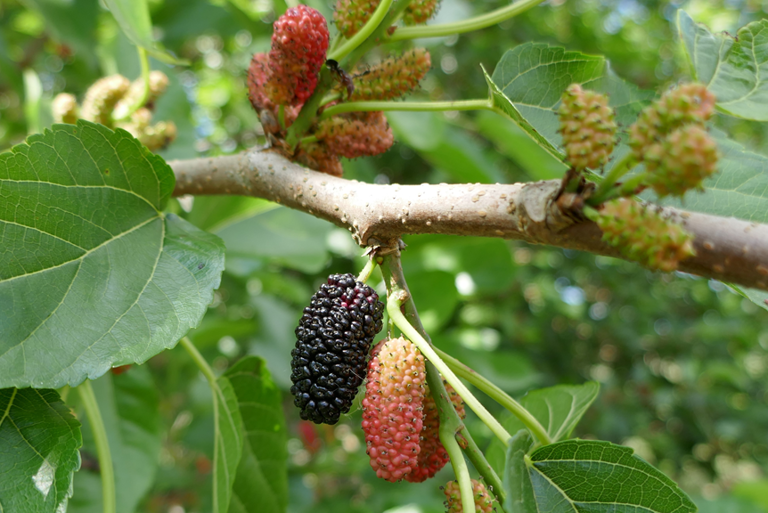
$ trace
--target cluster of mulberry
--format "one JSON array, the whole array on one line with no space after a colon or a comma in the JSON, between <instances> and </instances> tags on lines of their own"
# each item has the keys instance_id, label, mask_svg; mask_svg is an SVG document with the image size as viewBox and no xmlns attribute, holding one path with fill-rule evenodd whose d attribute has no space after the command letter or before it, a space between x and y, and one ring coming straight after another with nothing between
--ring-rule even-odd
<instances>
[{"instance_id":1,"label":"cluster of mulberry","mask_svg":"<svg viewBox=\"0 0 768 513\"><path fill-rule=\"evenodd\" d=\"M583 170L587 168L601 168L606 164L615 144L616 125L613 111L608 105L608 100L607 96L591 91L585 90L578 84L571 84L563 94L561 105L559 109L560 129L568 163L577 170Z\"/></svg>"},{"instance_id":2,"label":"cluster of mulberry","mask_svg":"<svg viewBox=\"0 0 768 513\"><path fill-rule=\"evenodd\" d=\"M343 114L311 125L306 134L308 141L303 142L296 148L287 148L284 142L287 132L300 113L304 103L315 90L321 68L325 62L328 45L328 28L325 20L319 12L307 6L302 5L290 9L274 23L271 52L255 54L249 67L247 81L249 98L259 117L264 131L271 141L291 159L319 171L339 177L344 172L339 157L351 158L377 155L389 149L395 141L383 112L363 112ZM376 88L399 92L389 94L386 98L392 98L414 88L429 67L429 57L425 50L410 52L398 64L388 61L376 81ZM368 4L364 2L348 6L355 12L367 9ZM416 69L410 75L401 68L406 65L413 65ZM372 99L373 90L363 88ZM372 2L374 11L378 2ZM354 99L362 98L358 94Z\"/></svg>"},{"instance_id":3,"label":"cluster of mulberry","mask_svg":"<svg viewBox=\"0 0 768 513\"><path fill-rule=\"evenodd\" d=\"M278 106L285 106L285 129L294 120L304 102L310 97L316 87L320 70L325 62L329 36L326 20L317 10L302 4L286 11L273 25L272 45L269 53L258 53L253 56L248 72L247 81L249 99L260 116L266 133L277 134L282 129L278 124ZM269 123L267 119L273 119L275 123Z\"/></svg>"},{"instance_id":4,"label":"cluster of mulberry","mask_svg":"<svg viewBox=\"0 0 768 513\"><path fill-rule=\"evenodd\" d=\"M352 274L336 274L330 276L325 284L313 295L309 306L305 308L299 324L295 331L297 341L292 353L291 392L302 419L318 423L335 424L341 415L348 412L365 374L369 350L374 337L382 328L383 306L373 288L356 281Z\"/></svg>"},{"instance_id":5,"label":"cluster of mulberry","mask_svg":"<svg viewBox=\"0 0 768 513\"><path fill-rule=\"evenodd\" d=\"M704 128L704 124L714 113L715 97L703 84L689 83L677 87L667 92L659 99L642 111L636 122L631 125L629 143L635 157L640 162L644 162L648 171L652 173L649 183L659 196L673 195L680 196L690 189L701 187L702 180L715 172L718 156L715 142Z\"/></svg>"},{"instance_id":6,"label":"cluster of mulberry","mask_svg":"<svg viewBox=\"0 0 768 513\"><path fill-rule=\"evenodd\" d=\"M482 482L472 479L473 496L474 500L476 513L490 513L495 510L493 502L493 497ZM443 489L446 499L445 503L446 509L446 513L463 513L459 485L457 481L450 481Z\"/></svg>"},{"instance_id":7,"label":"cluster of mulberry","mask_svg":"<svg viewBox=\"0 0 768 513\"><path fill-rule=\"evenodd\" d=\"M130 133L152 151L164 148L175 139L177 132L175 124L169 121L151 124L155 100L166 91L169 82L167 76L159 71L152 71L149 76L149 88L147 96L141 107L127 117L130 111L141 98L145 86L141 78L132 83L123 75L112 75L99 79L87 91L81 108L72 94L62 93L55 97L52 106L54 122L73 124L80 118L101 124L111 128L122 128Z\"/></svg>"},{"instance_id":8,"label":"cluster of mulberry","mask_svg":"<svg viewBox=\"0 0 768 513\"><path fill-rule=\"evenodd\" d=\"M447 462L449 458L439 439L439 420L437 408L426 383L425 359L411 341L402 338L381 341L375 348L368 369L365 397L363 401L363 426L370 463L379 478L394 482L404 479L410 482L421 482L434 476ZM464 408L460 398L450 386L445 386L458 412L463 418Z\"/></svg>"},{"instance_id":9,"label":"cluster of mulberry","mask_svg":"<svg viewBox=\"0 0 768 513\"><path fill-rule=\"evenodd\" d=\"M665 219L650 209L630 199L617 199L604 205L596 222L603 232L603 240L618 249L627 258L638 262L652 269L670 272L677 269L679 262L695 254L692 235L685 231L682 226Z\"/></svg>"}]
</instances>

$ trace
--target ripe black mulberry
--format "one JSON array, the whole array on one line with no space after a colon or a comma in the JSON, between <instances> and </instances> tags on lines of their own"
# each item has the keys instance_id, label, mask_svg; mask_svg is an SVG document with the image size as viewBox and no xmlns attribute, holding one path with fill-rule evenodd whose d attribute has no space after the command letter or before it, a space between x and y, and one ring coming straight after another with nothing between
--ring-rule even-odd
<instances>
[{"instance_id":1,"label":"ripe black mulberry","mask_svg":"<svg viewBox=\"0 0 768 513\"><path fill-rule=\"evenodd\" d=\"M329 277L327 282L313 295L309 306L304 309L304 313L295 332L297 340L292 356L291 392L294 396L294 404L301 409L300 418L318 423L335 424L341 415L348 412L365 376L369 351L374 337L382 328L383 305L372 288L356 281L352 274L336 274Z\"/></svg>"}]
</instances>

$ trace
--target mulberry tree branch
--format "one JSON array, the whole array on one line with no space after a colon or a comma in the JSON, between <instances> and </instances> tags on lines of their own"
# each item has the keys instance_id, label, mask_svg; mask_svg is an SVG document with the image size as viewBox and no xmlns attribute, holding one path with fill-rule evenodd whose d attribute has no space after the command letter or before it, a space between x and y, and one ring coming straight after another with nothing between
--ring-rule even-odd
<instances>
[{"instance_id":1,"label":"mulberry tree branch","mask_svg":"<svg viewBox=\"0 0 768 513\"><path fill-rule=\"evenodd\" d=\"M247 195L267 199L310 214L348 229L358 244L392 246L402 235L434 233L494 237L544 244L622 258L616 249L602 242L601 232L595 223L570 215L562 196L558 199L561 184L558 180L509 184L468 184L376 185L338 178L306 169L271 151L249 151L237 155L169 162L177 177L175 195ZM660 213L682 224L695 238L696 255L681 262L680 271L768 291L768 225L669 208L659 208Z\"/></svg>"}]
</instances>

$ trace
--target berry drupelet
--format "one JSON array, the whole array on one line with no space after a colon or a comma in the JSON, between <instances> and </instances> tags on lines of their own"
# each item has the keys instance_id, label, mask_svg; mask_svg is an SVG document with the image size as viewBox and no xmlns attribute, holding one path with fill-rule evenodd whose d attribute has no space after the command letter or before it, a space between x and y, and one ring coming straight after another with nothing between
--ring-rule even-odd
<instances>
[{"instance_id":1,"label":"berry drupelet","mask_svg":"<svg viewBox=\"0 0 768 513\"><path fill-rule=\"evenodd\" d=\"M341 415L348 412L365 375L369 350L374 337L382 328L383 305L373 289L356 280L352 274L335 274L313 295L309 306L304 309L304 313L295 332L297 340L292 356L291 392L294 396L294 404L301 409L300 418L318 423L335 424Z\"/></svg>"}]
</instances>

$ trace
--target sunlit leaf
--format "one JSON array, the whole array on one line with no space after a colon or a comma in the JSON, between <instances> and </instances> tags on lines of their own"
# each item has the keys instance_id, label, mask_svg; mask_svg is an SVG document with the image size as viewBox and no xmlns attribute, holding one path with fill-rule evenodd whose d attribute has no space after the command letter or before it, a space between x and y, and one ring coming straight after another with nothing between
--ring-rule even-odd
<instances>
[{"instance_id":1,"label":"sunlit leaf","mask_svg":"<svg viewBox=\"0 0 768 513\"><path fill-rule=\"evenodd\" d=\"M697 511L696 506L678 486L664 474L633 454L633 449L600 441L569 440L545 446L532 453L528 463L528 469L538 510L544 512L588 512L609 511L617 513L692 513Z\"/></svg>"},{"instance_id":2,"label":"sunlit leaf","mask_svg":"<svg viewBox=\"0 0 768 513\"><path fill-rule=\"evenodd\" d=\"M631 123L653 94L639 89L616 76L610 68L608 61L602 56L587 55L542 43L524 43L506 52L498 63L491 78L484 71L489 87L489 93L496 111L507 116L543 148L560 161L564 158L561 149L561 138L558 132L559 122L556 111L563 91L572 83L582 84L584 88L604 93L609 96L609 104L616 112L616 122L625 126Z\"/></svg>"},{"instance_id":3,"label":"sunlit leaf","mask_svg":"<svg viewBox=\"0 0 768 513\"><path fill-rule=\"evenodd\" d=\"M57 125L0 156L0 277L0 386L58 387L77 384L87 377L96 378L115 365L142 362L166 348L172 347L187 331L198 324L220 281L224 248L219 239L174 216L160 212L175 187L171 169L126 132L82 121L75 125Z\"/></svg>"},{"instance_id":4,"label":"sunlit leaf","mask_svg":"<svg viewBox=\"0 0 768 513\"><path fill-rule=\"evenodd\" d=\"M587 410L597 397L599 392L599 384L595 382L588 382L581 385L560 385L531 391L519 401L540 423L554 442L570 437L572 432ZM489 462L498 470L502 470L504 449L500 441L494 439L486 452ZM509 432L515 432L526 427L517 417L510 414L502 419L502 423Z\"/></svg>"},{"instance_id":5,"label":"sunlit leaf","mask_svg":"<svg viewBox=\"0 0 768 513\"><path fill-rule=\"evenodd\" d=\"M758 121L768 121L768 20L755 21L738 30L735 37L725 33L713 34L704 24L697 24L685 11L681 10L678 13L678 27L695 79L707 85L708 89L715 94L719 110L735 116Z\"/></svg>"}]
</instances>

